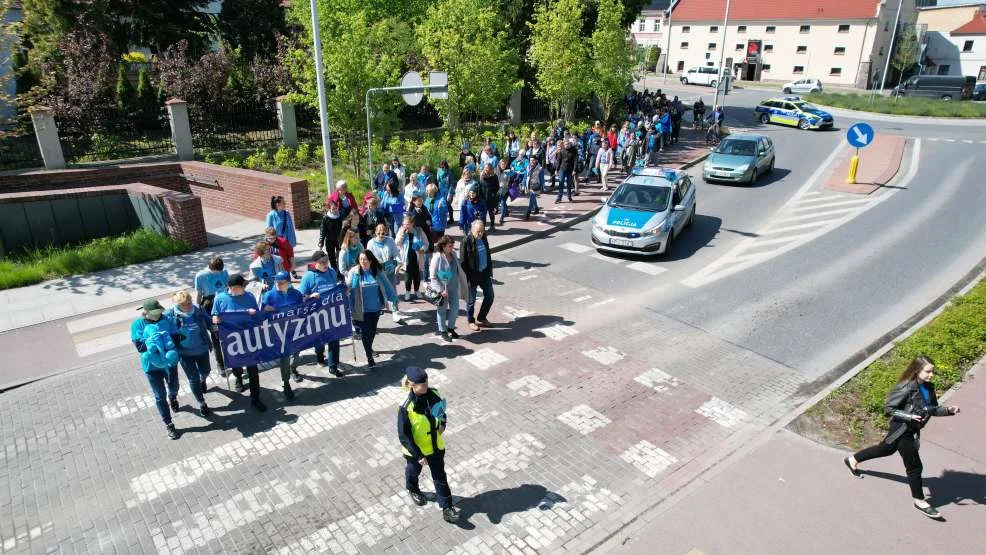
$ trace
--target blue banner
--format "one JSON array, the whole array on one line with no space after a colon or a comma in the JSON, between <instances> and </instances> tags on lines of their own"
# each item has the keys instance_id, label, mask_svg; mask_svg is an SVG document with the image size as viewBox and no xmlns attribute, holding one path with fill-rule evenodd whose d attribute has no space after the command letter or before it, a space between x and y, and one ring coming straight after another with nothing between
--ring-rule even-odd
<instances>
[{"instance_id":1,"label":"blue banner","mask_svg":"<svg viewBox=\"0 0 986 555\"><path fill-rule=\"evenodd\" d=\"M242 367L275 360L311 348L316 344L345 338L352 336L352 323L351 312L345 287L338 287L327 292L317 299L306 299L303 303L283 308L273 312L258 312L252 316L244 312L221 313L220 317L219 336L226 366L232 368Z\"/></svg>"}]
</instances>

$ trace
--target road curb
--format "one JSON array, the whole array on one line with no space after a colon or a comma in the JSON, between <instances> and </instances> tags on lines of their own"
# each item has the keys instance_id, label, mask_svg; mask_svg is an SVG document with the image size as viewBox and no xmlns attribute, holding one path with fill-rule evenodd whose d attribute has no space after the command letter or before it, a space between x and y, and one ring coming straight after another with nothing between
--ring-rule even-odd
<instances>
[{"instance_id":1,"label":"road curb","mask_svg":"<svg viewBox=\"0 0 986 555\"><path fill-rule=\"evenodd\" d=\"M812 101L809 97L804 99L838 116L860 118L895 123L932 124L958 126L981 126L986 122L986 118L968 117L953 117L953 118L930 116L904 115L888 114L880 112L871 112L831 106Z\"/></svg>"}]
</instances>

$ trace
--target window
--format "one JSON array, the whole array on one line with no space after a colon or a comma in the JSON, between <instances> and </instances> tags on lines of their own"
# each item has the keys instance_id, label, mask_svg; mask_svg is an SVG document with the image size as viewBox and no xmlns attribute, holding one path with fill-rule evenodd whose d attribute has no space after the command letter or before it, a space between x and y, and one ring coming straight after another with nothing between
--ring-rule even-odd
<instances>
[{"instance_id":1,"label":"window","mask_svg":"<svg viewBox=\"0 0 986 555\"><path fill-rule=\"evenodd\" d=\"M978 75L977 80L986 80L986 66L981 66Z\"/></svg>"},{"instance_id":2,"label":"window","mask_svg":"<svg viewBox=\"0 0 986 555\"><path fill-rule=\"evenodd\" d=\"M735 50L737 51L741 51L744 49L744 45L740 43L735 45Z\"/></svg>"},{"instance_id":3,"label":"window","mask_svg":"<svg viewBox=\"0 0 986 555\"><path fill-rule=\"evenodd\" d=\"M680 48L683 49L688 49L688 42L681 42L680 44Z\"/></svg>"},{"instance_id":4,"label":"window","mask_svg":"<svg viewBox=\"0 0 986 555\"><path fill-rule=\"evenodd\" d=\"M761 71L764 72L769 72L770 68L770 64L764 64Z\"/></svg>"},{"instance_id":5,"label":"window","mask_svg":"<svg viewBox=\"0 0 986 555\"><path fill-rule=\"evenodd\" d=\"M801 25L799 31L802 34L811 32L810 31L810 25Z\"/></svg>"},{"instance_id":6,"label":"window","mask_svg":"<svg viewBox=\"0 0 986 555\"><path fill-rule=\"evenodd\" d=\"M765 32L769 34L775 32L776 28L775 26L766 26Z\"/></svg>"},{"instance_id":7,"label":"window","mask_svg":"<svg viewBox=\"0 0 986 555\"><path fill-rule=\"evenodd\" d=\"M681 32L684 33L689 33L690 31L690 26L685 25L684 27L683 25Z\"/></svg>"},{"instance_id":8,"label":"window","mask_svg":"<svg viewBox=\"0 0 986 555\"><path fill-rule=\"evenodd\" d=\"M683 71L684 69L684 61L679 61L677 62L676 71Z\"/></svg>"},{"instance_id":9,"label":"window","mask_svg":"<svg viewBox=\"0 0 986 555\"><path fill-rule=\"evenodd\" d=\"M950 65L945 64L947 65L942 65L938 66L937 75L949 75L950 67Z\"/></svg>"},{"instance_id":10,"label":"window","mask_svg":"<svg viewBox=\"0 0 986 555\"><path fill-rule=\"evenodd\" d=\"M718 32L718 26L711 26L710 25L709 32L714 33Z\"/></svg>"},{"instance_id":11,"label":"window","mask_svg":"<svg viewBox=\"0 0 986 555\"><path fill-rule=\"evenodd\" d=\"M846 47L835 47L834 50L834 55L845 55L846 51Z\"/></svg>"},{"instance_id":12,"label":"window","mask_svg":"<svg viewBox=\"0 0 986 555\"><path fill-rule=\"evenodd\" d=\"M706 62L706 64L709 67L705 69L712 69L712 72L706 71L702 73L713 73L715 72L713 67L711 66L714 66L714 62L710 61Z\"/></svg>"},{"instance_id":13,"label":"window","mask_svg":"<svg viewBox=\"0 0 986 555\"><path fill-rule=\"evenodd\" d=\"M974 41L972 40L965 40L964 43L962 52L971 52L973 51L973 47Z\"/></svg>"},{"instance_id":14,"label":"window","mask_svg":"<svg viewBox=\"0 0 986 555\"><path fill-rule=\"evenodd\" d=\"M747 29L747 26L743 25L741 25L737 27L737 32L740 33L746 33Z\"/></svg>"},{"instance_id":15,"label":"window","mask_svg":"<svg viewBox=\"0 0 986 555\"><path fill-rule=\"evenodd\" d=\"M841 33L848 33L850 29L850 25L839 25L838 28L838 32Z\"/></svg>"},{"instance_id":16,"label":"window","mask_svg":"<svg viewBox=\"0 0 986 555\"><path fill-rule=\"evenodd\" d=\"M763 52L767 53L769 52L773 52L773 44L763 45Z\"/></svg>"},{"instance_id":17,"label":"window","mask_svg":"<svg viewBox=\"0 0 986 555\"><path fill-rule=\"evenodd\" d=\"M835 67L834 67L830 69L830 75L835 76L841 76L841 68Z\"/></svg>"},{"instance_id":18,"label":"window","mask_svg":"<svg viewBox=\"0 0 986 555\"><path fill-rule=\"evenodd\" d=\"M644 32L645 30L646 23L644 19L640 19L638 22L638 32Z\"/></svg>"},{"instance_id":19,"label":"window","mask_svg":"<svg viewBox=\"0 0 986 555\"><path fill-rule=\"evenodd\" d=\"M805 54L807 51L807 46L801 45L803 46L797 46L797 51L796 49L797 54Z\"/></svg>"},{"instance_id":20,"label":"window","mask_svg":"<svg viewBox=\"0 0 986 555\"><path fill-rule=\"evenodd\" d=\"M716 47L716 43L712 42L714 43L708 43L708 50L716 50L717 46Z\"/></svg>"},{"instance_id":21,"label":"window","mask_svg":"<svg viewBox=\"0 0 986 555\"><path fill-rule=\"evenodd\" d=\"M657 33L661 31L661 20L659 19L654 19L653 22L653 32Z\"/></svg>"},{"instance_id":22,"label":"window","mask_svg":"<svg viewBox=\"0 0 986 555\"><path fill-rule=\"evenodd\" d=\"M794 66L793 71L794 74L803 74L804 70L804 66L798 65L799 66Z\"/></svg>"}]
</instances>

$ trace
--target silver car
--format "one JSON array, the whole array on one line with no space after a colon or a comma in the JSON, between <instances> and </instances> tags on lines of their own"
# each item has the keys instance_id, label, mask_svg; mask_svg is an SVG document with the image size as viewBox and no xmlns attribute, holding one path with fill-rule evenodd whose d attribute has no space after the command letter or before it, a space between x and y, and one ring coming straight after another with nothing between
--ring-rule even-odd
<instances>
[{"instance_id":1,"label":"silver car","mask_svg":"<svg viewBox=\"0 0 986 555\"><path fill-rule=\"evenodd\" d=\"M773 170L775 159L774 145L771 139L765 136L752 134L737 134L727 136L712 151L703 166L703 181L727 181L754 184L758 177Z\"/></svg>"},{"instance_id":2,"label":"silver car","mask_svg":"<svg viewBox=\"0 0 986 555\"><path fill-rule=\"evenodd\" d=\"M598 250L639 254L658 254L670 252L675 237L685 228L693 223L696 211L696 191L690 177L683 172L662 168L637 168L616 190L592 221L591 241Z\"/></svg>"},{"instance_id":3,"label":"silver car","mask_svg":"<svg viewBox=\"0 0 986 555\"><path fill-rule=\"evenodd\" d=\"M800 93L805 94L809 93L822 92L822 84L820 80L812 78L805 78L787 83L781 88L784 94Z\"/></svg>"}]
</instances>

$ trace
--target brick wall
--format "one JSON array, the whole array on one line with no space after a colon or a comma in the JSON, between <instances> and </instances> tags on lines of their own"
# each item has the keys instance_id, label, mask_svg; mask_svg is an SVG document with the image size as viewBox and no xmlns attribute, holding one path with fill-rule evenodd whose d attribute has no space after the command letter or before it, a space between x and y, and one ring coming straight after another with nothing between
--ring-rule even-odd
<instances>
[{"instance_id":1,"label":"brick wall","mask_svg":"<svg viewBox=\"0 0 986 555\"><path fill-rule=\"evenodd\" d=\"M287 210L291 212L297 226L304 226L311 218L311 213L307 181L303 179L245 169L233 168L200 162L181 162L183 180L190 191L203 199L203 205L209 208L230 212L257 219L264 219L270 210L270 200L272 196L284 196Z\"/></svg>"},{"instance_id":2,"label":"brick wall","mask_svg":"<svg viewBox=\"0 0 986 555\"><path fill-rule=\"evenodd\" d=\"M113 166L85 169L74 169L49 171L39 170L12 174L0 175L0 194L33 191L124 185L131 183L143 183L172 190L188 192L187 187L180 178L181 168L176 162L138 164L123 166Z\"/></svg>"}]
</instances>

